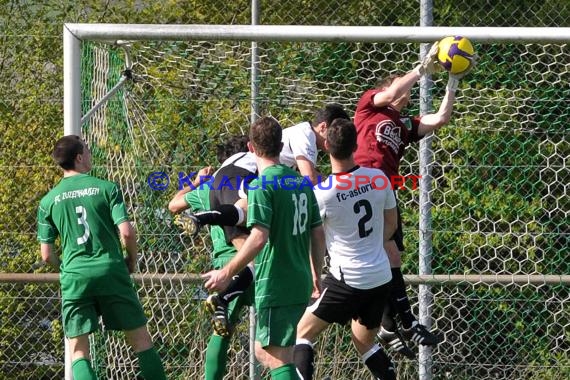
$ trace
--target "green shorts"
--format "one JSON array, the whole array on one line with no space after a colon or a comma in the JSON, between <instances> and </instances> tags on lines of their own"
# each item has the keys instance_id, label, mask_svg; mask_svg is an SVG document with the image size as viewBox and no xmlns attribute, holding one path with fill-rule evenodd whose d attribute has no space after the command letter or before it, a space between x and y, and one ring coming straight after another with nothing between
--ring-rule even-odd
<instances>
[{"instance_id":1,"label":"green shorts","mask_svg":"<svg viewBox=\"0 0 570 380\"><path fill-rule=\"evenodd\" d=\"M128 331L144 326L148 322L134 288L130 291L120 295L111 295L86 297L79 299L62 299L62 316L64 333L69 339L96 331L98 327L99 316L102 316L103 322L106 329Z\"/></svg>"},{"instance_id":2,"label":"green shorts","mask_svg":"<svg viewBox=\"0 0 570 380\"><path fill-rule=\"evenodd\" d=\"M296 339L296 333L297 325L303 314L307 306L306 304L299 304L295 305L291 305L263 308L257 309L256 328L256 339L262 347L273 346L286 347L295 345Z\"/></svg>"}]
</instances>

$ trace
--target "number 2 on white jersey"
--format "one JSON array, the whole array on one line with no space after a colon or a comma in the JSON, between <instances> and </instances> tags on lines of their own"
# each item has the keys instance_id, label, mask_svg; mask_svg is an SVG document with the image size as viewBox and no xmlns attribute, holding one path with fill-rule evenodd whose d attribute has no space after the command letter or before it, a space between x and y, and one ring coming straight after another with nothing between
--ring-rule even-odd
<instances>
[{"instance_id":1,"label":"number 2 on white jersey","mask_svg":"<svg viewBox=\"0 0 570 380\"><path fill-rule=\"evenodd\" d=\"M370 235L373 230L373 228L366 229L366 224L372 217L373 213L372 212L372 208L369 201L364 199L361 199L354 204L353 209L356 214L360 214L362 207L365 213L362 218L359 219L358 224L359 237L364 238Z\"/></svg>"},{"instance_id":2,"label":"number 2 on white jersey","mask_svg":"<svg viewBox=\"0 0 570 380\"><path fill-rule=\"evenodd\" d=\"M90 229L86 219L87 219L87 214L86 209L82 206L76 206L75 210L78 215L78 224L83 225L85 229L83 236L77 238L77 245L81 245L86 243L89 237L90 233Z\"/></svg>"}]
</instances>

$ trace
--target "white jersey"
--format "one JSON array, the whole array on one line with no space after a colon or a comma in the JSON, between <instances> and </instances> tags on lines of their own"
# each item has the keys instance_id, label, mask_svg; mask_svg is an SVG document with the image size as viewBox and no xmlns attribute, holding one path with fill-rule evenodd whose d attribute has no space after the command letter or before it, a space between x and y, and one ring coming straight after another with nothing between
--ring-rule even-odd
<instances>
[{"instance_id":1,"label":"white jersey","mask_svg":"<svg viewBox=\"0 0 570 380\"><path fill-rule=\"evenodd\" d=\"M327 247L330 258L330 273L338 280L344 281L347 285L359 289L370 289L384 284L390 281L392 277L389 261L383 246L384 224L384 210L396 208L396 200L388 180L381 170L356 166L351 172L340 175L332 175L322 183L315 186L315 192L324 226Z\"/></svg>"},{"instance_id":2,"label":"white jersey","mask_svg":"<svg viewBox=\"0 0 570 380\"><path fill-rule=\"evenodd\" d=\"M225 160L222 164L220 168L224 167L231 164L235 166L246 170L252 173L257 173L257 166L255 156L252 152L238 152Z\"/></svg>"},{"instance_id":3,"label":"white jersey","mask_svg":"<svg viewBox=\"0 0 570 380\"><path fill-rule=\"evenodd\" d=\"M240 186L238 190L238 196L243 199L247 199L247 191L246 184L251 181L245 181L246 177L253 176L257 177L257 165L256 161L255 154L250 152L240 152L231 156L223 162L220 168L214 174L214 179L218 172L227 166L232 165L238 170L234 169L235 173L229 172L232 175L241 175L241 181L239 181Z\"/></svg>"},{"instance_id":4,"label":"white jersey","mask_svg":"<svg viewBox=\"0 0 570 380\"><path fill-rule=\"evenodd\" d=\"M283 144L283 148L280 155L280 162L287 166L295 169L297 168L296 157L300 156L304 157L316 166L317 156L316 136L311 126L308 122L303 122L283 129L282 140Z\"/></svg>"}]
</instances>

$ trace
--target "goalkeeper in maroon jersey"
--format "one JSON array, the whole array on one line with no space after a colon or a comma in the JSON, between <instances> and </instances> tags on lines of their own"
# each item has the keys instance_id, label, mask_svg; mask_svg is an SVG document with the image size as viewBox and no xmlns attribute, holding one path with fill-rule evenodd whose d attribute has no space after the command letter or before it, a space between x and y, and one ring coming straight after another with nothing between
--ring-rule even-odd
<instances>
[{"instance_id":1,"label":"goalkeeper in maroon jersey","mask_svg":"<svg viewBox=\"0 0 570 380\"><path fill-rule=\"evenodd\" d=\"M399 177L399 164L407 146L422 139L426 135L440 128L449 122L452 111L459 80L474 67L476 58L472 61L469 69L461 74L449 74L445 95L437 112L421 116L408 116L402 112L410 101L411 89L423 74L434 74L440 67L436 60L438 43L435 43L419 66L402 76L394 76L381 80L374 89L366 90L358 102L354 118L357 131L357 141L358 147L354 155L356 163L365 167L377 168L383 170L389 178ZM381 329L378 335L384 342L398 352L411 358L415 356L403 340L397 328L394 316L397 311L403 326L402 333L404 338L422 345L432 346L439 343L440 339L417 321L412 312L401 270L401 255L404 250L402 224L398 207L398 229L392 238L385 245L392 269L392 291L391 300L384 312Z\"/></svg>"}]
</instances>

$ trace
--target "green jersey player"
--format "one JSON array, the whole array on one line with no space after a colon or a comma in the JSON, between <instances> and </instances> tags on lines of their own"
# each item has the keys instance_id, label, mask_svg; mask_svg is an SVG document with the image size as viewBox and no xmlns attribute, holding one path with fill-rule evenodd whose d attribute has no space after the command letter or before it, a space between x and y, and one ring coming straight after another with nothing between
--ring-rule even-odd
<instances>
[{"instance_id":1,"label":"green jersey player","mask_svg":"<svg viewBox=\"0 0 570 380\"><path fill-rule=\"evenodd\" d=\"M98 320L100 315L107 329L124 331L127 340L137 354L142 375L146 379L166 379L162 363L154 348L146 326L147 321L129 274L135 270L137 253L136 234L130 222L120 191L114 183L87 175L91 168L91 154L86 144L78 136L70 135L62 138L56 142L52 156L63 170L64 178L41 200L38 211L38 238L40 242L42 259L59 270L62 295L62 315L64 332L69 341L72 358L72 372L75 380L88 380L97 379L90 362L88 335L98 328ZM62 252L62 262L55 252L54 243L59 235ZM124 259L120 239L124 242L128 256Z\"/></svg>"},{"instance_id":2,"label":"green jersey player","mask_svg":"<svg viewBox=\"0 0 570 380\"><path fill-rule=\"evenodd\" d=\"M223 166L214 173L211 167L204 168L199 171L191 186L185 188L179 191L169 203L169 210L174 213L179 213L189 209L192 213L209 211L213 205L226 201L235 202L238 198L239 179L254 174L256 170L255 159L246 158L247 145L247 136L234 136L223 144L218 146L218 158ZM220 311L218 307L215 311L212 321L215 333L211 335L206 349L205 380L222 380L225 375L233 327L238 321L243 308L253 303L253 288L251 279L253 275L250 270L250 279L242 278L247 284L241 289L228 289L225 303L227 306ZM213 269L220 269L235 256L237 250L244 242L248 232L245 228L212 226L210 232L213 247L211 255ZM219 185L219 180L225 180L224 186ZM220 154L222 148L224 154Z\"/></svg>"},{"instance_id":3,"label":"green jersey player","mask_svg":"<svg viewBox=\"0 0 570 380\"><path fill-rule=\"evenodd\" d=\"M282 128L274 118L262 117L251 126L249 147L255 154L260 176L249 185L247 225L252 231L234 258L220 270L213 270L203 275L206 287L211 290L224 290L233 276L255 258L255 305L257 310L256 339L256 356L261 363L270 370L272 380L288 380L299 379L292 361L297 324L307 305L314 287L319 287L324 251L324 237L317 203L311 186L302 186L303 178L295 171L279 163L279 154L281 150Z\"/></svg>"}]
</instances>

